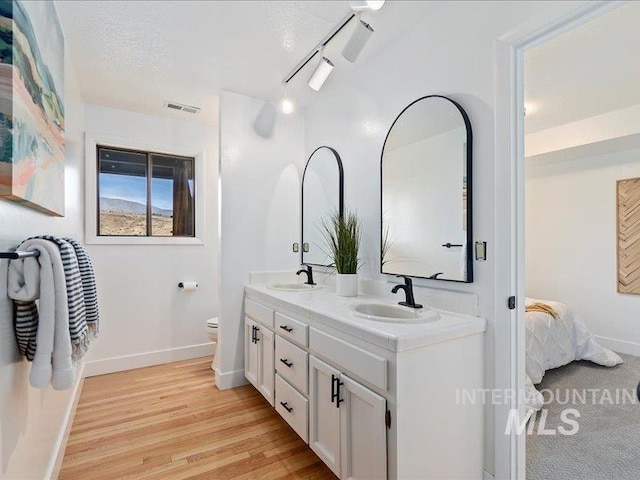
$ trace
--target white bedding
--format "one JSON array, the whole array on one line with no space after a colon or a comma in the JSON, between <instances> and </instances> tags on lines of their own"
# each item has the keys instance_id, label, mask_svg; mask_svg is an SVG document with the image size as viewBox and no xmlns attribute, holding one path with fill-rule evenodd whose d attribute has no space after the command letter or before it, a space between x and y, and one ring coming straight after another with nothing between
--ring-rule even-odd
<instances>
[{"instance_id":1,"label":"white bedding","mask_svg":"<svg viewBox=\"0 0 640 480\"><path fill-rule=\"evenodd\" d=\"M534 384L539 384L547 370L565 365L575 360L588 360L601 365L610 367L623 363L621 357L615 353L599 345L593 336L566 305L556 302L526 298L526 305L538 302L551 306L558 314L558 320L549 314L542 312L526 312L526 407L538 410L543 407L543 395L535 389Z\"/></svg>"}]
</instances>

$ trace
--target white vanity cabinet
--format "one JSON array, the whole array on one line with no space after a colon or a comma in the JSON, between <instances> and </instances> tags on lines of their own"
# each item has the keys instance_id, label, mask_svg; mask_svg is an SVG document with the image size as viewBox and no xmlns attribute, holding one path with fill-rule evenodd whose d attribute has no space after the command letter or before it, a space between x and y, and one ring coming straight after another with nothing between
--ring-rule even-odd
<instances>
[{"instance_id":1,"label":"white vanity cabinet","mask_svg":"<svg viewBox=\"0 0 640 480\"><path fill-rule=\"evenodd\" d=\"M298 434L339 478L356 480L443 479L483 479L483 406L479 404L460 405L462 389L483 389L483 344L484 320L466 316L444 313L438 324L394 327L370 323L349 317L348 303L331 292L315 292L312 297L294 293L273 293L264 286L248 286L245 299L245 375Z\"/></svg>"},{"instance_id":2,"label":"white vanity cabinet","mask_svg":"<svg viewBox=\"0 0 640 480\"><path fill-rule=\"evenodd\" d=\"M309 380L310 408L309 417L310 429L309 444L312 449L336 475L341 476L340 425L340 411L335 402L335 386L336 378L340 378L340 372L323 362L312 356L309 365Z\"/></svg>"},{"instance_id":3,"label":"white vanity cabinet","mask_svg":"<svg viewBox=\"0 0 640 480\"><path fill-rule=\"evenodd\" d=\"M279 336L276 336L275 349L275 360L277 373L290 384L303 394L306 395L308 390L308 353L304 350L294 345L287 340Z\"/></svg>"},{"instance_id":4,"label":"white vanity cabinet","mask_svg":"<svg viewBox=\"0 0 640 480\"><path fill-rule=\"evenodd\" d=\"M246 317L245 322L245 376L253 386L257 388L272 406L274 405L274 376L275 372L274 367L274 333L267 328Z\"/></svg>"},{"instance_id":5,"label":"white vanity cabinet","mask_svg":"<svg viewBox=\"0 0 640 480\"><path fill-rule=\"evenodd\" d=\"M251 313L254 319L245 316L245 376L252 385L257 388L273 407L275 398L274 340L274 332L266 326L273 317L273 311L254 302L248 301L246 305L247 314ZM273 326L273 319L270 324Z\"/></svg>"},{"instance_id":6,"label":"white vanity cabinet","mask_svg":"<svg viewBox=\"0 0 640 480\"><path fill-rule=\"evenodd\" d=\"M311 355L309 365L310 374L309 419L310 427L309 445L337 476L346 479L387 479L386 460L387 456L386 439L386 400L315 357Z\"/></svg>"}]
</instances>

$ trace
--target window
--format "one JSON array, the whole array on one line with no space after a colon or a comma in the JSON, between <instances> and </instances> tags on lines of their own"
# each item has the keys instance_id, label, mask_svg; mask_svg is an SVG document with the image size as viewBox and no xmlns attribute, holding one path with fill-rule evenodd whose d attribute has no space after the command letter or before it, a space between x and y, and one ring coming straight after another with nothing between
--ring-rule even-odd
<instances>
[{"instance_id":1,"label":"window","mask_svg":"<svg viewBox=\"0 0 640 480\"><path fill-rule=\"evenodd\" d=\"M182 237L195 237L195 201L194 158L150 152L130 150L97 145L97 215L97 236Z\"/></svg>"}]
</instances>

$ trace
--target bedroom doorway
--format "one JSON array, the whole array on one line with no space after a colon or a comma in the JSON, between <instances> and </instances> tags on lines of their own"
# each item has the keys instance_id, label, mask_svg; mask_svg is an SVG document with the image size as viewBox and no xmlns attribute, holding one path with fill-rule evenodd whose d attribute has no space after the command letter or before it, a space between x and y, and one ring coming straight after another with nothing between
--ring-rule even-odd
<instances>
[{"instance_id":1,"label":"bedroom doorway","mask_svg":"<svg viewBox=\"0 0 640 480\"><path fill-rule=\"evenodd\" d=\"M526 475L526 433L517 428L510 428L512 420L524 419L526 414L525 404L520 393L525 391L526 376L525 361L525 257L525 179L524 56L526 52L576 28L628 4L624 1L598 2L555 3L545 15L530 19L518 27L510 30L496 40L495 125L495 175L497 184L506 186L495 190L495 217L496 221L494 295L496 307L495 318L495 369L494 388L507 394L503 401L494 404L494 460L494 479L524 479Z\"/></svg>"},{"instance_id":2,"label":"bedroom doorway","mask_svg":"<svg viewBox=\"0 0 640 480\"><path fill-rule=\"evenodd\" d=\"M637 323L640 310L640 182L640 134L640 43L635 32L640 21L640 3L631 1L526 50L523 55L524 101L522 178L520 185L522 227L519 232L518 276L524 296L520 297L519 327L524 333L524 359L525 409L533 413L526 430L526 479L534 480L581 478L587 472L591 480L640 478L640 414L635 391L640 379L640 329Z\"/></svg>"}]
</instances>

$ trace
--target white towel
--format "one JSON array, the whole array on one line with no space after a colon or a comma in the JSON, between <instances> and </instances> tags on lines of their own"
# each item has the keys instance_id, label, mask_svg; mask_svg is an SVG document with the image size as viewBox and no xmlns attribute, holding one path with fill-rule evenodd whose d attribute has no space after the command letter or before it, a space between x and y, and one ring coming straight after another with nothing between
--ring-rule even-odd
<instances>
[{"instance_id":1,"label":"white towel","mask_svg":"<svg viewBox=\"0 0 640 480\"><path fill-rule=\"evenodd\" d=\"M39 257L29 257L24 259L11 261L8 268L8 296L15 300L27 302L39 299L39 318L37 332L37 346L31 369L30 380L31 385L36 388L45 388L50 382L57 391L70 388L74 382L74 373L72 359L72 348L69 330L69 317L64 269L59 249L56 244L45 240L34 239L23 242L20 249L40 251Z\"/></svg>"}]
</instances>

